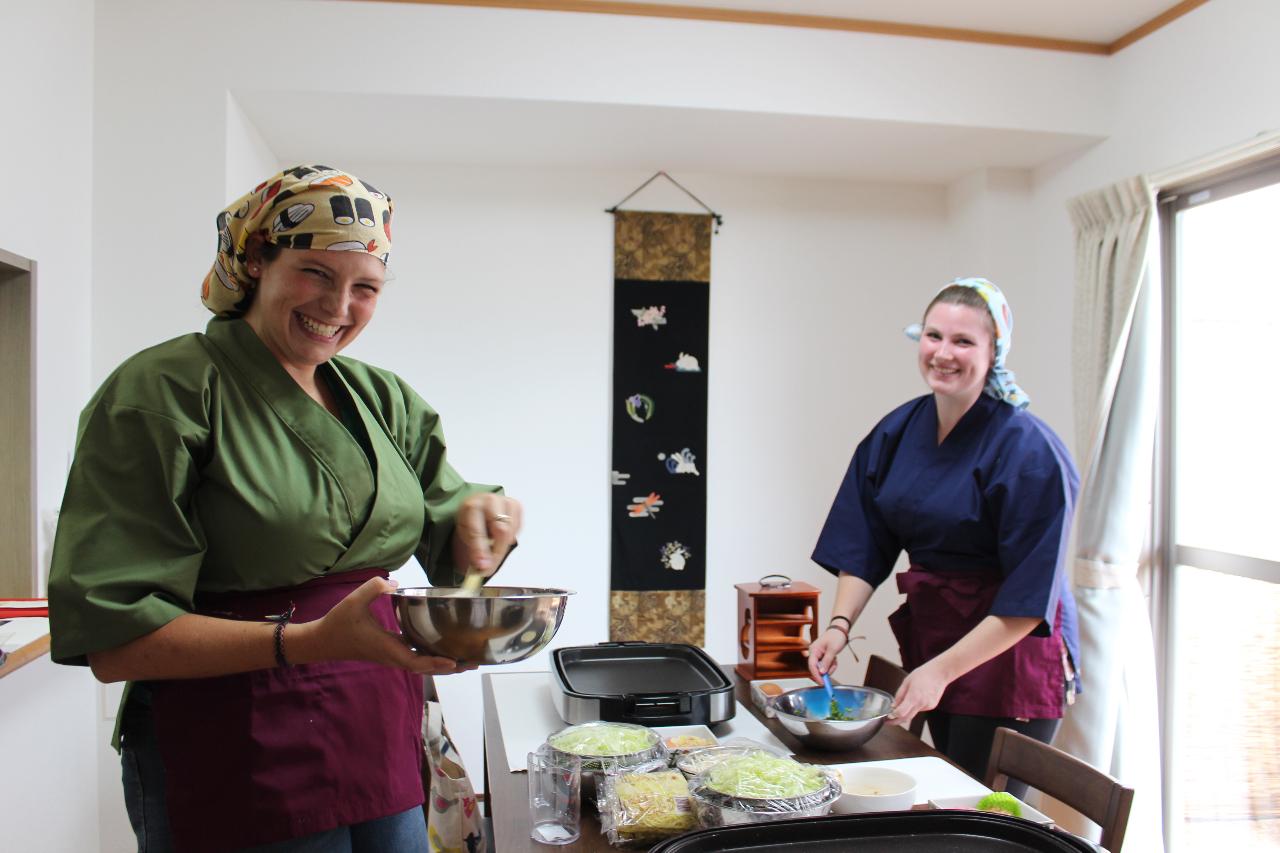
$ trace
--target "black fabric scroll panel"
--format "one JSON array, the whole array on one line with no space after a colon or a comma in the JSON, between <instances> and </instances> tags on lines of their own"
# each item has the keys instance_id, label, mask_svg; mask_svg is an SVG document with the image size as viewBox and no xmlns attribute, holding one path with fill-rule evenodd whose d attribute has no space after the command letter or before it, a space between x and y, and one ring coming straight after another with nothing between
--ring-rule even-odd
<instances>
[{"instance_id":1,"label":"black fabric scroll panel","mask_svg":"<svg viewBox=\"0 0 1280 853\"><path fill-rule=\"evenodd\" d=\"M612 590L702 590L705 585L706 551L707 401L709 283L615 279L614 310L613 444L612 529ZM653 492L663 501L645 517L632 517L630 510ZM634 311L664 308L663 323L643 323ZM675 369L681 354L686 369L696 360L699 371ZM687 473L672 473L677 466ZM618 473L626 479L619 485ZM629 410L628 397L635 401Z\"/></svg>"}]
</instances>

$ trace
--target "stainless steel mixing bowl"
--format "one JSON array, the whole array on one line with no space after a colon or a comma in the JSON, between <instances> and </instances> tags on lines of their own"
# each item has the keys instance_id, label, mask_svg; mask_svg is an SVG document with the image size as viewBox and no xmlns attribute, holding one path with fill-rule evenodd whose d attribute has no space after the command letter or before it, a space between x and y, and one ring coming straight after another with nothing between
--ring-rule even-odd
<instances>
[{"instance_id":1,"label":"stainless steel mixing bowl","mask_svg":"<svg viewBox=\"0 0 1280 853\"><path fill-rule=\"evenodd\" d=\"M398 625L414 647L420 651L472 664L505 664L530 657L548 644L560 626L570 591L562 589L490 586L473 595L459 593L459 589L440 587L415 587L400 589L391 594Z\"/></svg>"},{"instance_id":2,"label":"stainless steel mixing bowl","mask_svg":"<svg viewBox=\"0 0 1280 853\"><path fill-rule=\"evenodd\" d=\"M892 706L893 697L884 691L868 687L839 685L834 687L835 699L844 715L856 718L851 720L827 720L831 701L824 687L817 686L789 691L773 698L770 703L780 724L803 744L819 749L839 751L858 747L870 740L881 728Z\"/></svg>"}]
</instances>

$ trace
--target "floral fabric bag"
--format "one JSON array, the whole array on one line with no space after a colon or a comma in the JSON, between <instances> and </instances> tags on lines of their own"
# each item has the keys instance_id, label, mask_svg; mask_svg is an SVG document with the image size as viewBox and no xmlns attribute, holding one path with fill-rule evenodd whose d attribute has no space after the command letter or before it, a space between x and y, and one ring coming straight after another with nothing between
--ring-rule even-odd
<instances>
[{"instance_id":1,"label":"floral fabric bag","mask_svg":"<svg viewBox=\"0 0 1280 853\"><path fill-rule=\"evenodd\" d=\"M424 705L423 736L425 751L423 766L423 784L426 797L423 807L427 824L431 853L484 853L486 847L484 823L478 808L475 792L461 759L444 726L442 707L438 702L429 701Z\"/></svg>"}]
</instances>

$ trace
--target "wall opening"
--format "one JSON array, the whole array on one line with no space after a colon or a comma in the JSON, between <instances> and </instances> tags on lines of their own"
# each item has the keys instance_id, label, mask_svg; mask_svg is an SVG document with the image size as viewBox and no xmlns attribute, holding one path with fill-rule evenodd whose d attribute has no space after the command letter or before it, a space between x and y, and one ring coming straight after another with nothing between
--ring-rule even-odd
<instances>
[{"instance_id":1,"label":"wall opening","mask_svg":"<svg viewBox=\"0 0 1280 853\"><path fill-rule=\"evenodd\" d=\"M0 249L0 485L0 598L31 597L37 594L37 570L35 501L34 298L35 262Z\"/></svg>"}]
</instances>

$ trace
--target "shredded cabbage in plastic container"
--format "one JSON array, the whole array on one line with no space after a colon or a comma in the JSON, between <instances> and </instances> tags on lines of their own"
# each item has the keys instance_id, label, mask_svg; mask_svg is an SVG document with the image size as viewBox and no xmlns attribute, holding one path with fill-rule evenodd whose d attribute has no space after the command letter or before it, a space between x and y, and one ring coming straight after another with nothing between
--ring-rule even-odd
<instances>
[{"instance_id":1,"label":"shredded cabbage in plastic container","mask_svg":"<svg viewBox=\"0 0 1280 853\"><path fill-rule=\"evenodd\" d=\"M609 756L628 755L649 750L654 746L655 736L649 729L605 723L575 727L552 736L549 741L550 745L558 750L583 756Z\"/></svg>"},{"instance_id":2,"label":"shredded cabbage in plastic container","mask_svg":"<svg viewBox=\"0 0 1280 853\"><path fill-rule=\"evenodd\" d=\"M781 799L798 797L818 792L828 784L820 768L764 753L752 753L746 755L731 757L717 763L708 770L703 778L708 788L733 797L756 799Z\"/></svg>"}]
</instances>

